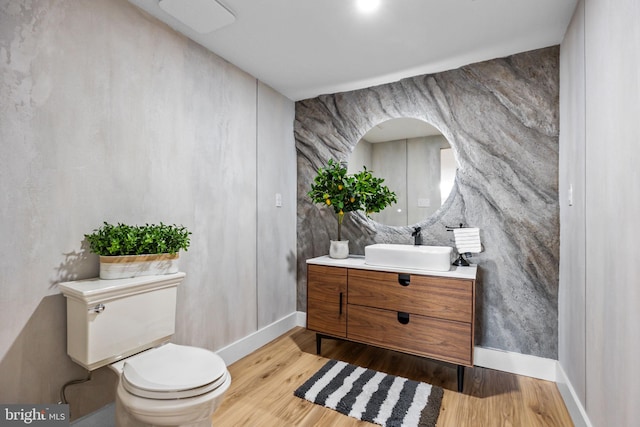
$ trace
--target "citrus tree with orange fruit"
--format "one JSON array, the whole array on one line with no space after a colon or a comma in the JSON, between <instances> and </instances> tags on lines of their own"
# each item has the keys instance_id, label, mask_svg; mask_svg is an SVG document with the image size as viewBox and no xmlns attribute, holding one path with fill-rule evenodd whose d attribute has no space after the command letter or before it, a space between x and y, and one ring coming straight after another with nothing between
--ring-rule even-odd
<instances>
[{"instance_id":1,"label":"citrus tree with orange fruit","mask_svg":"<svg viewBox=\"0 0 640 427\"><path fill-rule=\"evenodd\" d=\"M372 213L379 212L393 203L397 202L396 194L383 184L384 179L375 177L366 167L361 171L354 174L347 174L347 167L330 158L326 166L319 168L308 195L314 203L318 203L333 208L338 220L338 240L341 240L341 228L345 213L362 210L367 216Z\"/></svg>"}]
</instances>

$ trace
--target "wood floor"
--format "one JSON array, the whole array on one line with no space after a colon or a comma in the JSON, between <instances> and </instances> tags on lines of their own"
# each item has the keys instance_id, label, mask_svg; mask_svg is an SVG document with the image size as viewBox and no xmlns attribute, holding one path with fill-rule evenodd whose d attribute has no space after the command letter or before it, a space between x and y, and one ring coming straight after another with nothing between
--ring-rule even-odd
<instances>
[{"instance_id":1,"label":"wood floor","mask_svg":"<svg viewBox=\"0 0 640 427\"><path fill-rule=\"evenodd\" d=\"M555 383L478 367L465 369L464 393L457 393L456 366L359 344L334 340L322 340L322 356L316 355L315 334L303 328L296 328L230 366L233 382L221 406L214 415L213 422L214 427L237 426L281 427L288 426L373 426L293 396L293 391L305 381L331 358L388 373L440 386L445 389L438 425L458 427L515 426L573 426Z\"/></svg>"}]
</instances>

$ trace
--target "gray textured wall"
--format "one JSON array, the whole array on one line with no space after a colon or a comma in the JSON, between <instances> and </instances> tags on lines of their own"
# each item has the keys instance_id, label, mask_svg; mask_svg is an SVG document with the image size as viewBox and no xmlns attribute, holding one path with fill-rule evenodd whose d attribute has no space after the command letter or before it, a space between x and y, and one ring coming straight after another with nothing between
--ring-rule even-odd
<instances>
[{"instance_id":1,"label":"gray textured wall","mask_svg":"<svg viewBox=\"0 0 640 427\"><path fill-rule=\"evenodd\" d=\"M336 221L331 210L311 204L306 195L316 170L329 159L347 160L354 145L370 128L390 118L411 117L425 120L440 129L450 142L460 165L452 195L438 212L421 223L425 244L452 245L452 234L445 231L445 226L461 223L480 228L485 251L471 260L479 265L480 275L477 300L477 345L557 359L557 307L559 254L558 148L559 47L552 47L475 64L449 71L405 79L398 82L360 90L323 96L297 102L294 128L298 159L298 309L306 310L306 259L328 253L328 241L336 234ZM358 215L345 220L344 234L350 241L351 252L363 254L364 246L376 242L410 243L411 239L409 227L388 227L367 220Z\"/></svg>"},{"instance_id":2,"label":"gray textured wall","mask_svg":"<svg viewBox=\"0 0 640 427\"><path fill-rule=\"evenodd\" d=\"M0 237L0 403L57 403L61 384L87 375L66 356L65 302L55 283L98 275L98 258L87 252L82 237L104 221L136 223L159 222L183 224L193 232L191 249L181 255L180 268L188 274L179 291L175 342L218 350L295 311L295 229L296 171L293 133L294 103L242 71L146 15L124 0L0 1ZM114 376L108 368L102 368L88 384L69 387L72 417L77 417L114 398ZM282 193L283 207L274 207L275 192Z\"/></svg>"}]
</instances>

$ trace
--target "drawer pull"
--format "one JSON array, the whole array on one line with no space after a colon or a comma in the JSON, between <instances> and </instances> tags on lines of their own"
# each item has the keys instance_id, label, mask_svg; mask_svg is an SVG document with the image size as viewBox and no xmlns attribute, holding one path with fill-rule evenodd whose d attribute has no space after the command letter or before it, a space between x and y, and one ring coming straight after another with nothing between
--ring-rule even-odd
<instances>
[{"instance_id":1,"label":"drawer pull","mask_svg":"<svg viewBox=\"0 0 640 427\"><path fill-rule=\"evenodd\" d=\"M410 283L410 274L403 273L399 273L401 274L398 274L398 281L401 286L408 286Z\"/></svg>"},{"instance_id":2,"label":"drawer pull","mask_svg":"<svg viewBox=\"0 0 640 427\"><path fill-rule=\"evenodd\" d=\"M400 323L403 324L408 324L410 319L410 317L409 313L403 312L398 312L397 314L397 318Z\"/></svg>"},{"instance_id":3,"label":"drawer pull","mask_svg":"<svg viewBox=\"0 0 640 427\"><path fill-rule=\"evenodd\" d=\"M343 309L343 294L344 293L340 292L339 297L339 315L342 315Z\"/></svg>"}]
</instances>

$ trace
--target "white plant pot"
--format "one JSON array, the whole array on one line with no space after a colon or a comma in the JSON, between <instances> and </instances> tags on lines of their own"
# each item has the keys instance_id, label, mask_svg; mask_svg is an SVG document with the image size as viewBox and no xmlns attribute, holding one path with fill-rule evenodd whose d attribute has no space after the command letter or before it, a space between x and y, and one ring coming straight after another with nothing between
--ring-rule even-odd
<instances>
[{"instance_id":1,"label":"white plant pot","mask_svg":"<svg viewBox=\"0 0 640 427\"><path fill-rule=\"evenodd\" d=\"M331 239L330 244L329 257L337 259L344 259L348 257L349 253L349 245L348 247L349 241L347 240L342 240L338 241L332 240Z\"/></svg>"},{"instance_id":2,"label":"white plant pot","mask_svg":"<svg viewBox=\"0 0 640 427\"><path fill-rule=\"evenodd\" d=\"M100 256L100 279L117 279L151 275L170 274L178 272L178 264L179 254L174 254L129 255L125 256Z\"/></svg>"}]
</instances>

